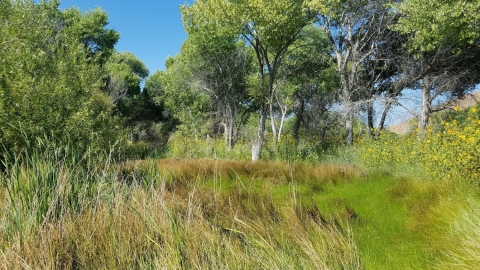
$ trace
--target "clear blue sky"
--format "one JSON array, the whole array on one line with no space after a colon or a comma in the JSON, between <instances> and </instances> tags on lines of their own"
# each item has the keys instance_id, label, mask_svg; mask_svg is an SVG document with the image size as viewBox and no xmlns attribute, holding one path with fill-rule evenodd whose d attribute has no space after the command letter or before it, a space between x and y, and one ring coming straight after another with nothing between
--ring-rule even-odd
<instances>
[{"instance_id":1,"label":"clear blue sky","mask_svg":"<svg viewBox=\"0 0 480 270\"><path fill-rule=\"evenodd\" d=\"M115 48L121 52L126 51L130 51L145 63L151 74L158 70L164 70L164 64L167 56L175 56L179 51L180 46L186 38L186 34L183 28L179 6L186 3L191 5L194 0L144 0L136 1L94 0L62 0L60 9L67 9L71 7L77 7L83 12L99 7L106 11L109 17L110 24L106 27L120 32L121 37Z\"/></svg>"}]
</instances>

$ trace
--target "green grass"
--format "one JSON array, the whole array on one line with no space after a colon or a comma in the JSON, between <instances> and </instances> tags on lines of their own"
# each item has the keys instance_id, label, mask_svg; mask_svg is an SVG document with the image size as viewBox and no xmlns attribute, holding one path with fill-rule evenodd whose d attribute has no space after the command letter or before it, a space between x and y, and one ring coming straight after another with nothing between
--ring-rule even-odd
<instances>
[{"instance_id":1,"label":"green grass","mask_svg":"<svg viewBox=\"0 0 480 270\"><path fill-rule=\"evenodd\" d=\"M351 225L364 263L367 269L425 269L425 264L423 248L421 238L421 233L408 228L408 222L411 217L411 211L413 206L391 197L391 191L397 180L390 176L383 176L375 175L359 181L327 187L323 195L315 196L314 201L324 211L333 215L340 215Z\"/></svg>"},{"instance_id":2,"label":"green grass","mask_svg":"<svg viewBox=\"0 0 480 270\"><path fill-rule=\"evenodd\" d=\"M68 149L50 151L48 155L34 152L23 159L10 159L0 177L0 229L0 269L73 269L77 268L104 269L393 269L451 269L460 264L464 269L474 269L480 258L478 239L480 232L477 191L466 184L462 188L455 182L431 180L393 170L388 173L363 170L356 166L340 164L312 164L277 162L257 162L204 159L154 159L115 163L109 158L89 160L88 155L68 154Z\"/></svg>"}]
</instances>

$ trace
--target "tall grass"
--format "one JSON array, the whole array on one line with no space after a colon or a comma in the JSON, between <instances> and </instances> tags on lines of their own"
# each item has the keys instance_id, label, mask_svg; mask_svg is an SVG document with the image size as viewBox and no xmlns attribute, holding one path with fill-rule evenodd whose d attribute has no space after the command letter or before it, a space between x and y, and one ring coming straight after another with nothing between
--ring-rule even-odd
<instances>
[{"instance_id":1,"label":"tall grass","mask_svg":"<svg viewBox=\"0 0 480 270\"><path fill-rule=\"evenodd\" d=\"M304 162L315 163L319 163L331 158L335 153L338 146L343 145L341 141L336 141L329 137L327 142L323 142L312 138L295 140L290 134L285 134L279 142L272 138L271 134L267 132L265 142L262 149L262 159L270 161ZM168 150L165 156L176 158L199 158L222 159L251 160L251 143L247 141L239 140L231 150L227 148L224 140L216 138L192 138L187 136L183 136L179 133L174 133L170 138L168 145Z\"/></svg>"},{"instance_id":2,"label":"tall grass","mask_svg":"<svg viewBox=\"0 0 480 270\"><path fill-rule=\"evenodd\" d=\"M409 228L420 232L425 246L426 254L430 254L430 267L437 269L476 269L480 264L480 229L478 202L480 164L478 143L480 136L480 105L461 111L457 109L449 113L436 115L428 129L421 133L414 132L405 136L389 133L383 133L378 137L361 141L355 148L357 160L372 171L379 171L407 175L416 181L404 181L397 184L392 195L405 202L410 208L410 219L407 224Z\"/></svg>"},{"instance_id":3,"label":"tall grass","mask_svg":"<svg viewBox=\"0 0 480 270\"><path fill-rule=\"evenodd\" d=\"M335 218L323 218L313 208L297 203L298 196L293 185L296 181L333 183L357 175L355 168L328 166L316 168L289 165L285 163L258 163L210 160L171 160L113 163L108 153L101 157L92 158L71 148L51 145L40 150L5 158L5 171L1 176L1 193L5 195L0 201L0 269L251 269L361 269L362 265L350 227L341 225ZM269 188L279 183L291 188L280 199Z\"/></svg>"},{"instance_id":4,"label":"tall grass","mask_svg":"<svg viewBox=\"0 0 480 270\"><path fill-rule=\"evenodd\" d=\"M101 187L106 185L109 180L107 176L107 169L97 165L99 161L108 166L111 161L111 152L109 154L92 157L89 152L81 153L75 150L70 144L59 146L53 141L38 138L34 145L17 154L6 154L3 159L4 170L1 176L2 192L4 194L2 226L6 239L18 239L21 245L26 235L35 233L37 229L53 221L60 220L69 215L83 211L90 206L95 196L101 196Z\"/></svg>"},{"instance_id":5,"label":"tall grass","mask_svg":"<svg viewBox=\"0 0 480 270\"><path fill-rule=\"evenodd\" d=\"M70 145L58 145L47 140L38 140L36 148L4 157L4 169L0 177L0 269L280 269L395 269L456 268L475 269L480 257L477 243L479 234L478 195L469 182L445 181L420 177L416 173L399 176L399 165L373 160L389 170L372 170L367 173L355 166L337 162L324 164L232 160L193 158L151 159L120 162L112 157L113 150L97 156L78 152ZM356 149L345 150L344 157L351 158L351 151ZM380 138L378 148L387 147Z\"/></svg>"}]
</instances>

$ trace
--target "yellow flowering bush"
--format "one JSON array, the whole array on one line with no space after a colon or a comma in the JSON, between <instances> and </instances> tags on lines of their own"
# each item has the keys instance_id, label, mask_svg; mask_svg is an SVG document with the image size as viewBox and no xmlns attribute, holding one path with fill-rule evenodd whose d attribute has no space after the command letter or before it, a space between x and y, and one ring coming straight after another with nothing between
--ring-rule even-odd
<instances>
[{"instance_id":1,"label":"yellow flowering bush","mask_svg":"<svg viewBox=\"0 0 480 270\"><path fill-rule=\"evenodd\" d=\"M411 142L415 142L414 135L405 136L401 136L391 132L381 132L379 136L372 138L360 139L356 145L356 150L357 158L363 163L372 167L389 166L395 166L401 164L407 164L411 162L413 158L418 155L416 148Z\"/></svg>"},{"instance_id":2,"label":"yellow flowering bush","mask_svg":"<svg viewBox=\"0 0 480 270\"><path fill-rule=\"evenodd\" d=\"M445 179L458 178L476 181L480 180L480 105L463 111L456 111L444 114L432 119L432 123L428 130L421 134L414 132L409 135L402 136L387 132L374 139L365 139L358 144L356 148L357 158L363 163L373 167L386 165L390 166L403 165L420 165L425 171L427 175L437 178Z\"/></svg>"}]
</instances>

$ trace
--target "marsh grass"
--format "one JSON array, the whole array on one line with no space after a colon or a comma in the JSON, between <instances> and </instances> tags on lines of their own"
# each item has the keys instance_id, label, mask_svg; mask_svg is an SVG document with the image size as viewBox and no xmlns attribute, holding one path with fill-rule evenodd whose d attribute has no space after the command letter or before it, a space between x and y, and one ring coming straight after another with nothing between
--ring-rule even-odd
<instances>
[{"instance_id":1,"label":"marsh grass","mask_svg":"<svg viewBox=\"0 0 480 270\"><path fill-rule=\"evenodd\" d=\"M114 163L111 151L94 158L87 153L76 153L72 148L52 146L45 151L32 152L7 158L1 178L0 219L0 269L329 269L403 269L454 268L459 265L466 269L474 269L480 255L477 244L479 216L475 206L478 199L467 183L461 188L457 182L441 182L415 177L415 173L399 173L395 171L365 171L355 166L337 163L313 165L304 163L239 161L212 159L150 159Z\"/></svg>"},{"instance_id":2,"label":"marsh grass","mask_svg":"<svg viewBox=\"0 0 480 270\"><path fill-rule=\"evenodd\" d=\"M480 265L479 210L477 206L479 201L479 179L478 175L480 163L478 158L479 118L479 105L463 111L457 111L444 115L438 115L423 136L413 133L406 136L401 136L387 132L378 137L361 141L354 150L357 162L361 162L368 172L382 172L384 176L395 175L396 180L388 189L390 201L402 204L403 208L396 210L394 215L386 209L384 213L396 218L404 216L406 232L411 235L412 243L420 243L423 247L420 254L426 258L422 261L418 260L414 268L431 269L476 269ZM368 256L361 252L366 268L372 268ZM362 233L355 233L359 248L362 252ZM414 245L408 249L414 251L414 247L420 245ZM411 258L418 257L414 253Z\"/></svg>"},{"instance_id":3,"label":"marsh grass","mask_svg":"<svg viewBox=\"0 0 480 270\"><path fill-rule=\"evenodd\" d=\"M88 155L67 152L71 149L53 147L52 151L32 152L20 158L6 159L0 193L7 195L1 199L0 268L5 269L237 269L321 269L334 268L361 269L362 265L351 228L340 224L335 218L320 219L318 214L299 203L294 185L316 181L327 183L346 181L359 173L352 167L327 165L316 168L290 165L286 163L244 162L209 160L148 160L113 164L111 157L88 161ZM289 189L281 196L275 195L275 188L280 187Z\"/></svg>"}]
</instances>

